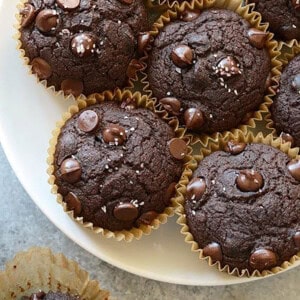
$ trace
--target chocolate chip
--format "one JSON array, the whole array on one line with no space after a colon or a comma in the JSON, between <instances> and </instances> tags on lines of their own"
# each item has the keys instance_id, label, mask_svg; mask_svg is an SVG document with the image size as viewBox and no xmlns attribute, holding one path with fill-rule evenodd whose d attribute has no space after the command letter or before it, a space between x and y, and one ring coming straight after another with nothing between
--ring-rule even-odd
<instances>
[{"instance_id":1,"label":"chocolate chip","mask_svg":"<svg viewBox=\"0 0 300 300\"><path fill-rule=\"evenodd\" d=\"M85 58L90 56L95 52L96 44L96 38L92 35L88 33L79 33L72 38L71 43L71 47L72 53L76 56L81 58Z\"/></svg>"},{"instance_id":2,"label":"chocolate chip","mask_svg":"<svg viewBox=\"0 0 300 300\"><path fill-rule=\"evenodd\" d=\"M77 216L80 214L82 209L80 200L78 198L73 192L69 192L65 198L64 199L65 203L66 202L68 210L72 210L74 211L74 215Z\"/></svg>"},{"instance_id":3,"label":"chocolate chip","mask_svg":"<svg viewBox=\"0 0 300 300\"><path fill-rule=\"evenodd\" d=\"M292 81L292 86L297 93L300 93L300 74L296 74L298 75L295 75Z\"/></svg>"},{"instance_id":4,"label":"chocolate chip","mask_svg":"<svg viewBox=\"0 0 300 300\"><path fill-rule=\"evenodd\" d=\"M151 38L151 36L149 32L140 32L138 36L138 51L139 55L143 55L150 42Z\"/></svg>"},{"instance_id":5,"label":"chocolate chip","mask_svg":"<svg viewBox=\"0 0 300 300\"><path fill-rule=\"evenodd\" d=\"M258 249L253 253L251 254L249 262L251 267L255 270L263 271L264 270L269 269L277 265L277 256L273 251L266 249Z\"/></svg>"},{"instance_id":6,"label":"chocolate chip","mask_svg":"<svg viewBox=\"0 0 300 300\"><path fill-rule=\"evenodd\" d=\"M213 262L222 261L223 257L221 248L219 244L215 242L212 242L203 248L203 255L206 256L210 256Z\"/></svg>"},{"instance_id":7,"label":"chocolate chip","mask_svg":"<svg viewBox=\"0 0 300 300\"><path fill-rule=\"evenodd\" d=\"M157 218L158 214L156 211L149 211L145 213L144 213L140 216L136 222L139 227L142 224L149 225L151 224L153 220Z\"/></svg>"},{"instance_id":8,"label":"chocolate chip","mask_svg":"<svg viewBox=\"0 0 300 300\"><path fill-rule=\"evenodd\" d=\"M127 110L131 110L137 108L137 102L135 98L132 98L128 97L124 100L123 100L120 106L122 106L120 107Z\"/></svg>"},{"instance_id":9,"label":"chocolate chip","mask_svg":"<svg viewBox=\"0 0 300 300\"><path fill-rule=\"evenodd\" d=\"M142 69L143 69L144 66L143 66L142 62L137 59L132 59L129 64L127 68L126 74L128 78L135 78L137 76L137 72Z\"/></svg>"},{"instance_id":10,"label":"chocolate chip","mask_svg":"<svg viewBox=\"0 0 300 300\"><path fill-rule=\"evenodd\" d=\"M193 53L192 49L188 46L184 45L178 45L171 53L171 59L175 65L181 68L184 68L192 64L193 57Z\"/></svg>"},{"instance_id":11,"label":"chocolate chip","mask_svg":"<svg viewBox=\"0 0 300 300\"><path fill-rule=\"evenodd\" d=\"M73 95L76 97L80 95L83 91L83 85L82 81L74 79L65 79L61 84L61 89L64 91L65 95Z\"/></svg>"},{"instance_id":12,"label":"chocolate chip","mask_svg":"<svg viewBox=\"0 0 300 300\"><path fill-rule=\"evenodd\" d=\"M296 233L293 238L295 244L298 249L300 249L300 231L296 232Z\"/></svg>"},{"instance_id":13,"label":"chocolate chip","mask_svg":"<svg viewBox=\"0 0 300 300\"><path fill-rule=\"evenodd\" d=\"M78 119L77 125L80 130L84 132L90 132L94 130L97 126L99 122L99 118L96 112L95 112L91 110L84 110L80 115Z\"/></svg>"},{"instance_id":14,"label":"chocolate chip","mask_svg":"<svg viewBox=\"0 0 300 300\"><path fill-rule=\"evenodd\" d=\"M175 192L175 188L177 183L176 182L172 182L174 183L171 183L167 189L166 194L165 192L164 203L167 205L169 205L171 198L174 196Z\"/></svg>"},{"instance_id":15,"label":"chocolate chip","mask_svg":"<svg viewBox=\"0 0 300 300\"><path fill-rule=\"evenodd\" d=\"M193 200L197 201L201 199L206 190L206 183L204 179L205 178L201 178L195 177L197 178L193 178L187 186L186 194L186 198L189 200Z\"/></svg>"},{"instance_id":16,"label":"chocolate chip","mask_svg":"<svg viewBox=\"0 0 300 300\"><path fill-rule=\"evenodd\" d=\"M227 142L224 148L225 151L234 155L236 155L240 153L245 149L247 145L246 143L242 143L232 140L231 140Z\"/></svg>"},{"instance_id":17,"label":"chocolate chip","mask_svg":"<svg viewBox=\"0 0 300 300\"><path fill-rule=\"evenodd\" d=\"M27 3L24 7L20 12L21 17L22 15L21 22L21 27L24 28L30 25L33 21L35 17L35 9L33 5Z\"/></svg>"},{"instance_id":18,"label":"chocolate chip","mask_svg":"<svg viewBox=\"0 0 300 300\"><path fill-rule=\"evenodd\" d=\"M120 2L124 4L125 4L129 5L133 3L133 0L117 0Z\"/></svg>"},{"instance_id":19,"label":"chocolate chip","mask_svg":"<svg viewBox=\"0 0 300 300\"><path fill-rule=\"evenodd\" d=\"M231 77L233 75L241 74L241 70L239 69L239 65L237 61L234 57L230 56L227 56L227 57L220 60L217 64L216 69L216 73L220 75L221 76Z\"/></svg>"},{"instance_id":20,"label":"chocolate chip","mask_svg":"<svg viewBox=\"0 0 300 300\"><path fill-rule=\"evenodd\" d=\"M287 166L290 173L297 181L300 181L300 160L296 159L295 159L291 161L290 161Z\"/></svg>"},{"instance_id":21,"label":"chocolate chip","mask_svg":"<svg viewBox=\"0 0 300 300\"><path fill-rule=\"evenodd\" d=\"M106 126L102 133L103 139L106 143L111 143L115 145L122 145L127 139L126 133L124 128L116 124L108 124L110 125Z\"/></svg>"},{"instance_id":22,"label":"chocolate chip","mask_svg":"<svg viewBox=\"0 0 300 300\"><path fill-rule=\"evenodd\" d=\"M184 159L187 154L188 150L188 149L187 145L185 141L179 138L173 138L173 139L169 141L168 146L169 144L169 149L172 156L177 159L180 160Z\"/></svg>"},{"instance_id":23,"label":"chocolate chip","mask_svg":"<svg viewBox=\"0 0 300 300\"><path fill-rule=\"evenodd\" d=\"M190 108L185 111L184 116L185 124L188 129L195 130L200 129L204 123L204 116L202 112L198 109L194 108Z\"/></svg>"},{"instance_id":24,"label":"chocolate chip","mask_svg":"<svg viewBox=\"0 0 300 300\"><path fill-rule=\"evenodd\" d=\"M82 172L80 164L77 160L72 158L68 158L63 161L60 168L61 176L62 179L70 183L75 183L79 181L81 177Z\"/></svg>"},{"instance_id":25,"label":"chocolate chip","mask_svg":"<svg viewBox=\"0 0 300 300\"><path fill-rule=\"evenodd\" d=\"M60 8L67 10L72 10L78 7L80 3L80 0L56 0L57 3Z\"/></svg>"},{"instance_id":26,"label":"chocolate chip","mask_svg":"<svg viewBox=\"0 0 300 300\"><path fill-rule=\"evenodd\" d=\"M138 214L138 210L136 206L135 206L131 203L119 203L114 209L113 213L115 218L121 221L132 221L137 218Z\"/></svg>"},{"instance_id":27,"label":"chocolate chip","mask_svg":"<svg viewBox=\"0 0 300 300\"><path fill-rule=\"evenodd\" d=\"M38 78L42 80L47 79L52 75L52 69L50 65L43 59L39 57L36 58L35 58L31 61L32 71L32 72L38 76Z\"/></svg>"},{"instance_id":28,"label":"chocolate chip","mask_svg":"<svg viewBox=\"0 0 300 300\"><path fill-rule=\"evenodd\" d=\"M297 11L300 11L300 1L298 0L291 0L292 7Z\"/></svg>"},{"instance_id":29,"label":"chocolate chip","mask_svg":"<svg viewBox=\"0 0 300 300\"><path fill-rule=\"evenodd\" d=\"M57 26L59 22L59 18L56 11L52 9L44 9L39 12L36 18L36 25L38 29L42 32L46 33L56 29Z\"/></svg>"},{"instance_id":30,"label":"chocolate chip","mask_svg":"<svg viewBox=\"0 0 300 300\"><path fill-rule=\"evenodd\" d=\"M291 135L287 133L281 132L280 136L284 142L289 142L291 143L291 147L295 146L294 145L294 139Z\"/></svg>"},{"instance_id":31,"label":"chocolate chip","mask_svg":"<svg viewBox=\"0 0 300 300\"><path fill-rule=\"evenodd\" d=\"M249 38L250 44L259 49L262 49L264 46L266 42L268 34L255 28L250 28L247 33Z\"/></svg>"},{"instance_id":32,"label":"chocolate chip","mask_svg":"<svg viewBox=\"0 0 300 300\"><path fill-rule=\"evenodd\" d=\"M201 13L200 10L194 9L192 9L194 10L187 8L182 12L180 13L179 17L182 21L189 22L194 20L199 17Z\"/></svg>"},{"instance_id":33,"label":"chocolate chip","mask_svg":"<svg viewBox=\"0 0 300 300\"><path fill-rule=\"evenodd\" d=\"M180 113L181 105L180 101L176 98L172 97L166 97L161 99L160 98L159 102L167 112L173 115L178 116Z\"/></svg>"},{"instance_id":34,"label":"chocolate chip","mask_svg":"<svg viewBox=\"0 0 300 300\"><path fill-rule=\"evenodd\" d=\"M245 192L256 192L260 189L262 188L264 181L262 175L258 172L252 169L251 170L247 169L245 170L241 170L236 180L237 187L242 191Z\"/></svg>"}]
</instances>

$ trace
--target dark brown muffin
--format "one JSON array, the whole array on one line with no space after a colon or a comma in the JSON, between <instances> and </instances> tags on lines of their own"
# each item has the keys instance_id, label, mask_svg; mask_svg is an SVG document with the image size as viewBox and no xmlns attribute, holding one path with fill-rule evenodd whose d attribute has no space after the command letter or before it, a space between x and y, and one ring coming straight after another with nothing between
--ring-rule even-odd
<instances>
[{"instance_id":1,"label":"dark brown muffin","mask_svg":"<svg viewBox=\"0 0 300 300\"><path fill-rule=\"evenodd\" d=\"M272 118L274 121L275 128L277 129L278 134L282 134L282 136L285 140L289 140L296 146L300 146L300 54L293 59L289 63L285 68L282 73L280 80L280 84L278 92L274 99L274 102L271 109L272 111Z\"/></svg>"},{"instance_id":2,"label":"dark brown muffin","mask_svg":"<svg viewBox=\"0 0 300 300\"><path fill-rule=\"evenodd\" d=\"M261 13L263 21L270 23L270 30L276 34L279 38L285 40L300 39L300 4L298 0L248 0L248 3L255 3L255 10Z\"/></svg>"},{"instance_id":3,"label":"dark brown muffin","mask_svg":"<svg viewBox=\"0 0 300 300\"><path fill-rule=\"evenodd\" d=\"M58 192L63 195L69 209L74 210L75 216L81 216L85 222L91 222L96 226L114 231L136 227L142 224L148 225L169 205L169 201L174 192L175 184L180 179L184 155L185 156L187 149L183 140L174 137L174 133L171 127L150 110L142 108L135 108L130 104L124 108L124 102L121 107L115 102L108 101L101 104L93 105L76 114L64 124L61 130L56 147L54 160L56 184L59 188Z\"/></svg>"},{"instance_id":4,"label":"dark brown muffin","mask_svg":"<svg viewBox=\"0 0 300 300\"><path fill-rule=\"evenodd\" d=\"M99 0L95 1L83 0L29 0L20 13L22 17L21 35L20 39L26 56L29 58L33 73L36 73L41 80L46 79L49 86L55 86L56 91L62 89L65 93L77 96L81 93L88 94L124 86L127 82L126 72L130 62L134 55L136 49L138 32L147 29L147 14L142 0L125 1L119 0Z\"/></svg>"},{"instance_id":5,"label":"dark brown muffin","mask_svg":"<svg viewBox=\"0 0 300 300\"><path fill-rule=\"evenodd\" d=\"M78 296L71 296L71 295L59 292L53 292L51 291L46 293L41 291L36 293L35 293L28 297L24 296L20 299L23 300L80 300L80 297Z\"/></svg>"},{"instance_id":6,"label":"dark brown muffin","mask_svg":"<svg viewBox=\"0 0 300 300\"><path fill-rule=\"evenodd\" d=\"M230 141L225 148L225 151L217 151L206 157L200 163L193 175L193 178L187 187L185 210L188 225L194 239L203 250L204 256L211 256L213 261L220 261L222 266L229 265L230 269L238 268L240 271L246 269L251 272L255 270L262 271L279 265L288 260L300 250L300 160L291 160L286 154L270 146L262 144L246 144Z\"/></svg>"},{"instance_id":7,"label":"dark brown muffin","mask_svg":"<svg viewBox=\"0 0 300 300\"><path fill-rule=\"evenodd\" d=\"M226 9L213 9L202 11L190 11L181 13L178 20L174 20L161 29L153 44L153 48L149 55L148 68L147 72L150 88L157 99L167 98L174 103L181 105L181 109L177 113L189 129L209 133L231 129L239 125L247 113L254 111L258 108L259 104L263 102L266 80L270 71L270 58L267 50L264 46L267 37L265 33L251 27L249 23L236 13Z\"/></svg>"}]
</instances>

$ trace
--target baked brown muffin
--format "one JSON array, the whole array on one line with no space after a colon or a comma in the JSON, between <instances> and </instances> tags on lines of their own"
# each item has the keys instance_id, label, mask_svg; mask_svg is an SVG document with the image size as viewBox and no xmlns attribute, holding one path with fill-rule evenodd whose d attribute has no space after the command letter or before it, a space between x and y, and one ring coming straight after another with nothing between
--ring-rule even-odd
<instances>
[{"instance_id":1,"label":"baked brown muffin","mask_svg":"<svg viewBox=\"0 0 300 300\"><path fill-rule=\"evenodd\" d=\"M65 293L57 292L53 292L51 291L46 293L42 291L38 291L40 292L35 293L30 296L24 296L20 299L23 300L80 300L80 297L78 296L73 296Z\"/></svg>"},{"instance_id":2,"label":"baked brown muffin","mask_svg":"<svg viewBox=\"0 0 300 300\"><path fill-rule=\"evenodd\" d=\"M82 93L86 95L93 93L124 86L127 82L126 72L136 50L138 32L147 29L147 16L145 7L142 0L125 1L119 0L99 0L95 1L83 0L68 1L58 0L29 0L20 12L21 17L20 39L22 48L29 59L32 70L42 80L47 80L47 86L54 86L56 90L63 90L67 95L72 94L76 96Z\"/></svg>"},{"instance_id":3,"label":"baked brown muffin","mask_svg":"<svg viewBox=\"0 0 300 300\"><path fill-rule=\"evenodd\" d=\"M193 174L193 178L187 186L185 209L187 224L194 240L203 251L203 256L210 256L214 262L219 261L222 267L228 265L230 269L247 270L251 273L255 270L262 271L282 264L300 251L300 160L292 160L284 153L270 146L262 144L247 144L230 141L225 147L224 151L216 151L202 160Z\"/></svg>"},{"instance_id":4,"label":"baked brown muffin","mask_svg":"<svg viewBox=\"0 0 300 300\"><path fill-rule=\"evenodd\" d=\"M138 227L142 224L150 225L155 218L169 206L169 201L174 192L175 186L181 175L183 159L188 149L184 141L175 137L173 129L153 112L144 108L135 108L134 104L124 101L120 106L114 101L106 101L102 103L90 106L74 115L66 121L59 134L54 155L54 169L55 183L69 210L73 210L76 217L83 217L83 222L90 222L95 226L107 229L111 231L128 230L134 227Z\"/></svg>"},{"instance_id":5,"label":"baked brown muffin","mask_svg":"<svg viewBox=\"0 0 300 300\"><path fill-rule=\"evenodd\" d=\"M247 113L255 111L263 101L267 78L270 72L270 59L268 51L264 46L267 38L267 34L254 28L244 19L235 12L224 9L209 9L202 11L197 10L180 13L178 19L171 22L162 28L153 43L152 50L149 54L147 74L151 89L155 97L159 99L163 105L166 100L179 108L176 113L187 128L207 133L228 130L239 125Z\"/></svg>"}]
</instances>

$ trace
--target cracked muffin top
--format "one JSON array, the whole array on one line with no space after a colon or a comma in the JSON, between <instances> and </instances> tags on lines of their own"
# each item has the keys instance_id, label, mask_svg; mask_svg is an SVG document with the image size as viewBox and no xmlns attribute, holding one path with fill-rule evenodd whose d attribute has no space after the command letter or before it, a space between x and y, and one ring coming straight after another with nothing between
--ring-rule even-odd
<instances>
[{"instance_id":1,"label":"cracked muffin top","mask_svg":"<svg viewBox=\"0 0 300 300\"><path fill-rule=\"evenodd\" d=\"M262 144L245 144L231 141L225 146L224 151L217 151L206 157L200 163L193 175L193 178L187 187L185 210L188 225L194 239L203 250L204 256L210 256L214 262L220 261L222 266L229 265L231 270L235 268L242 270L247 269L251 272L255 270L262 271L282 264L300 251L300 160L290 160L288 155L270 146Z\"/></svg>"},{"instance_id":2,"label":"cracked muffin top","mask_svg":"<svg viewBox=\"0 0 300 300\"><path fill-rule=\"evenodd\" d=\"M107 101L89 107L72 116L61 129L54 156L54 169L55 183L69 210L73 210L76 216L83 217L84 222L91 222L96 226L114 231L136 227L142 224L150 225L155 218L169 205L169 201L175 189L175 185L181 176L183 161L187 148L184 141L175 137L173 129L153 112L147 109L134 107L123 102L120 107L116 102Z\"/></svg>"},{"instance_id":3,"label":"cracked muffin top","mask_svg":"<svg viewBox=\"0 0 300 300\"><path fill-rule=\"evenodd\" d=\"M25 56L29 58L32 70L41 80L47 80L47 86L54 86L56 90L63 90L66 95L71 94L77 96L82 93L86 95L93 93L124 86L127 82L126 72L131 60L134 56L137 45L137 38L138 32L147 29L147 14L142 0L29 0L20 12L21 18L20 38L21 42L21 47L25 52Z\"/></svg>"},{"instance_id":4,"label":"cracked muffin top","mask_svg":"<svg viewBox=\"0 0 300 300\"><path fill-rule=\"evenodd\" d=\"M178 19L174 20L161 29L154 41L152 49L149 54L148 67L147 71L149 83L155 97L159 99L170 98L174 101L180 102L181 108L179 117L185 124L187 128L207 133L226 130L236 127L243 119L247 113L255 111L263 101L266 81L270 71L270 59L268 51L264 46L267 38L265 33L254 28L245 20L234 12L222 9L212 9L203 11L186 11L180 14Z\"/></svg>"}]
</instances>

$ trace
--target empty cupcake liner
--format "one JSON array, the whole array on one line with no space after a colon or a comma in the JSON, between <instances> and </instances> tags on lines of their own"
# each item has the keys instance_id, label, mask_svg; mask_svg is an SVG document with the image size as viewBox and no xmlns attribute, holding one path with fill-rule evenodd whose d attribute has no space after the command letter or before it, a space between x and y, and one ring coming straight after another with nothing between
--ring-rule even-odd
<instances>
[{"instance_id":1,"label":"empty cupcake liner","mask_svg":"<svg viewBox=\"0 0 300 300\"><path fill-rule=\"evenodd\" d=\"M300 252L295 255L280 265L271 269L260 272L256 270L251 273L246 269L241 271L236 268L232 269L227 265L221 266L220 262L213 262L210 256L204 256L203 249L199 248L198 243L194 240L187 224L184 206L186 192L186 188L191 178L199 163L202 160L213 152L223 149L224 145L231 140L248 143L260 143L273 146L285 153L291 158L295 158L300 159L299 148L291 148L289 143L284 142L281 138L274 138L272 134L265 136L261 132L256 135L250 131L245 135L244 131L236 130L233 132L228 132L223 135L219 133L214 136L207 139L195 141L191 143L194 149L193 156L193 160L187 165L179 182L177 192L177 196L173 198L173 202L176 207L176 212L179 216L177 222L181 227L181 232L184 236L185 242L191 246L191 251L197 253L200 260L206 260L209 266L214 266L221 272L225 272L231 275L242 277L262 277L278 273L289 269L296 261L300 260Z\"/></svg>"}]
</instances>

